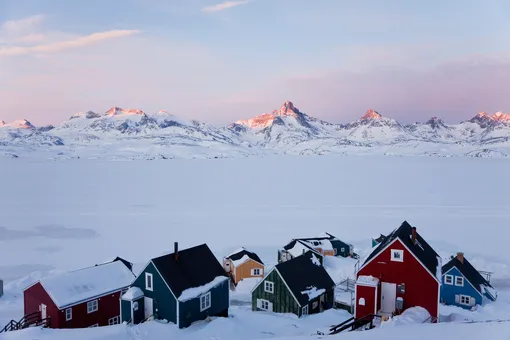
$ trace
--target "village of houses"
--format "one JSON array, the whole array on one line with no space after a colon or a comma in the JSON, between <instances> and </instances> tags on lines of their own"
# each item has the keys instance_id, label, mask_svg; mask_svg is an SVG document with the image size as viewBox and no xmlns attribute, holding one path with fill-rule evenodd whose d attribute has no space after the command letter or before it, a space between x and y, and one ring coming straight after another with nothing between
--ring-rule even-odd
<instances>
[{"instance_id":1,"label":"village of houses","mask_svg":"<svg viewBox=\"0 0 510 340\"><path fill-rule=\"evenodd\" d=\"M110 262L96 265L54 276L46 277L25 288L23 292L24 317L0 326L0 332L16 331L28 327L45 327L58 329L112 326L120 323L137 324L160 319L184 329L197 322L217 317L228 317L232 294L246 281L256 282L251 289L251 311L259 313L291 313L301 318L333 308L345 309L352 314L351 318L331 327L324 335L357 330L370 330L413 308L427 311L423 323L442 323L439 313L440 305L449 305L471 310L497 300L497 293L490 283L490 273L475 269L462 251L454 254L444 262L414 226L405 221L389 234L372 238L372 250L362 257L356 254L352 245L331 234L325 233L317 237L291 239L289 243L274 251L278 264L268 268L257 254L245 248L240 248L218 260L206 244L180 250L177 241L173 245L173 252L149 260L140 272L134 273L132 263L119 257ZM353 263L352 276L336 283L324 266L324 261L329 257L350 259ZM2 294L2 284L0 280L0 299Z\"/></svg>"}]
</instances>

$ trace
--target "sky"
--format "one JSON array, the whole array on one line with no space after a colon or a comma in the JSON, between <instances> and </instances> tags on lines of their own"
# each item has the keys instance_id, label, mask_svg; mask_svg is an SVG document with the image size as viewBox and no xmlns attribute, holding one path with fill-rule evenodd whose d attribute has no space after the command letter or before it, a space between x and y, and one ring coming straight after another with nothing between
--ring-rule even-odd
<instances>
[{"instance_id":1,"label":"sky","mask_svg":"<svg viewBox=\"0 0 510 340\"><path fill-rule=\"evenodd\" d=\"M112 106L141 109L148 113L166 110L182 117L201 120L211 124L222 125L277 109L286 100L291 100L302 112L335 123L345 123L359 118L369 108L405 123L422 121L436 115L451 123L471 118L478 112L510 111L510 0L437 0L419 1L397 0L233 0L224 2L217 0L0 0L0 120L9 121L25 118L37 125L58 123L69 118L73 113L85 111L105 112Z\"/></svg>"}]
</instances>

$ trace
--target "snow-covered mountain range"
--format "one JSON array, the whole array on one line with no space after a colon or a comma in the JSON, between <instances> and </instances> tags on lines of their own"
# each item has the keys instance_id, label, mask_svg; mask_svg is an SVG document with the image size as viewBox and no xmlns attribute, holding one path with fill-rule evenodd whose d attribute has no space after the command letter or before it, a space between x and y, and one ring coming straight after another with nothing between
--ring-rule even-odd
<instances>
[{"instance_id":1,"label":"snow-covered mountain range","mask_svg":"<svg viewBox=\"0 0 510 340\"><path fill-rule=\"evenodd\" d=\"M292 102L286 101L280 109L251 118L237 121L225 127L216 127L194 120L186 120L163 111L152 114L148 114L138 109L126 109L114 107L102 114L90 111L75 114L57 126L36 127L25 119L7 123L0 121L0 153L15 157L28 151L37 152L56 158L84 157L89 158L139 158L143 159L185 157L211 158L289 153L294 154L323 154L330 153L351 154L370 153L400 155L476 156L505 157L510 154L510 114L499 112L492 114L482 112L470 119L457 124L449 125L439 118L433 117L426 122L405 125L369 109L359 120L345 124L334 124L312 117L296 108Z\"/></svg>"}]
</instances>

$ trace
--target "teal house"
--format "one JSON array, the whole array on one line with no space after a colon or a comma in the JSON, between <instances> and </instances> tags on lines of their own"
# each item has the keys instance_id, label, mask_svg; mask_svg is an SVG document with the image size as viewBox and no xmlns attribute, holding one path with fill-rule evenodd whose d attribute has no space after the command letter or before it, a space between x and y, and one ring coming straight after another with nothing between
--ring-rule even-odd
<instances>
[{"instance_id":1,"label":"teal house","mask_svg":"<svg viewBox=\"0 0 510 340\"><path fill-rule=\"evenodd\" d=\"M188 327L195 321L203 320L209 317L227 317L229 305L229 279L226 273L207 245L205 244L179 251L177 242L175 244L174 253L154 258L149 262L134 281L130 289L121 297L121 313L122 321L138 323L144 320L158 319L174 323L180 328Z\"/></svg>"},{"instance_id":2,"label":"teal house","mask_svg":"<svg viewBox=\"0 0 510 340\"><path fill-rule=\"evenodd\" d=\"M464 256L464 254L459 252L456 257L452 257L450 261L442 267L442 275L441 302L444 304L457 306L466 309L471 309L477 305L483 305L489 301L495 301L497 298L497 292L490 284L471 264Z\"/></svg>"}]
</instances>

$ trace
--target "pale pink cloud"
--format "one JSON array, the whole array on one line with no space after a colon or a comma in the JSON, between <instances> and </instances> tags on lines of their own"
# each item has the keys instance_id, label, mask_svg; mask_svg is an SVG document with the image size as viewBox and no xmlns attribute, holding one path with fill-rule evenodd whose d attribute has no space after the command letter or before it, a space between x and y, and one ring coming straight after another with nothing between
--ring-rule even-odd
<instances>
[{"instance_id":1,"label":"pale pink cloud","mask_svg":"<svg viewBox=\"0 0 510 340\"><path fill-rule=\"evenodd\" d=\"M0 32L4 34L23 34L33 29L42 23L44 19L44 15L40 14L35 15L21 19L15 20L10 20L3 23L0 28Z\"/></svg>"},{"instance_id":2,"label":"pale pink cloud","mask_svg":"<svg viewBox=\"0 0 510 340\"><path fill-rule=\"evenodd\" d=\"M0 48L0 56L14 56L38 53L53 53L72 48L77 48L92 45L103 41L108 40L130 36L139 33L139 30L113 30L109 31L95 33L85 36L75 38L75 39L31 46L12 46Z\"/></svg>"},{"instance_id":3,"label":"pale pink cloud","mask_svg":"<svg viewBox=\"0 0 510 340\"><path fill-rule=\"evenodd\" d=\"M251 1L249 0L242 0L238 1L228 1L214 5L205 7L201 9L204 12L216 12L232 8L238 6L247 4Z\"/></svg>"}]
</instances>

